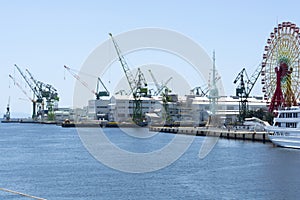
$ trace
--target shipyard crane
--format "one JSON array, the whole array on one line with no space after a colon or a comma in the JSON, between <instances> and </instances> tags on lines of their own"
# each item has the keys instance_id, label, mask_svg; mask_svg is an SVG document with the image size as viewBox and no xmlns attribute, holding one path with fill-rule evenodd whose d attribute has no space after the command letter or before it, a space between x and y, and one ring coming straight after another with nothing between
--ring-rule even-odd
<instances>
[{"instance_id":1,"label":"shipyard crane","mask_svg":"<svg viewBox=\"0 0 300 200\"><path fill-rule=\"evenodd\" d=\"M40 86L40 90L43 98L47 99L46 100L48 112L52 113L53 111L53 106L54 102L59 101L59 99L57 91L52 85L43 83L44 82L38 81L38 85ZM48 117L49 119L49 116Z\"/></svg>"},{"instance_id":2,"label":"shipyard crane","mask_svg":"<svg viewBox=\"0 0 300 200\"><path fill-rule=\"evenodd\" d=\"M110 96L110 94L108 90L102 80L98 77L97 76L97 81L96 92L93 88L92 90L87 83L81 79L79 75L74 72L74 70L69 67L68 68L65 64L64 67L75 79L76 79L85 87L92 93L95 95L97 100L100 99L101 96ZM101 83L101 84L105 90L103 91L99 91L99 83ZM90 76L92 76L91 74Z\"/></svg>"},{"instance_id":3,"label":"shipyard crane","mask_svg":"<svg viewBox=\"0 0 300 200\"><path fill-rule=\"evenodd\" d=\"M35 86L39 92L41 96L41 97L46 99L46 104L48 115L48 120L52 113L53 116L53 104L55 101L59 101L59 99L57 91L52 85L43 83L43 82L36 80L28 69L26 69L26 71L30 77L30 78L35 85Z\"/></svg>"},{"instance_id":4,"label":"shipyard crane","mask_svg":"<svg viewBox=\"0 0 300 200\"><path fill-rule=\"evenodd\" d=\"M44 84L34 78L30 71L28 69L24 70L27 72L30 77L30 78L34 84L36 86L34 86L37 91L38 92L39 92L41 97L43 98L44 97L42 89L42 84Z\"/></svg>"},{"instance_id":5,"label":"shipyard crane","mask_svg":"<svg viewBox=\"0 0 300 200\"><path fill-rule=\"evenodd\" d=\"M28 78L16 64L13 66L15 66L27 84L33 92L36 97L36 99L35 101L33 97L33 113L32 117L34 120L37 116L35 110L36 112L36 108L37 104L36 106L37 103L41 105L43 108L43 97L37 87L32 84Z\"/></svg>"},{"instance_id":6,"label":"shipyard crane","mask_svg":"<svg viewBox=\"0 0 300 200\"><path fill-rule=\"evenodd\" d=\"M148 92L148 89L146 88L147 84L140 69L138 69L138 74L137 72L136 80L134 77L117 43L111 33L108 34L111 38L115 48L118 57L121 65L124 72L134 99L133 104L133 114L132 118L134 123L138 125L144 125L143 121L142 102L141 98L142 96L146 96Z\"/></svg>"},{"instance_id":7,"label":"shipyard crane","mask_svg":"<svg viewBox=\"0 0 300 200\"><path fill-rule=\"evenodd\" d=\"M147 83L143 73L142 72L140 68L138 68L137 71L135 78L136 85L135 87L136 95L139 95L140 97L144 97L148 95L148 88L146 87L147 85Z\"/></svg>"},{"instance_id":8,"label":"shipyard crane","mask_svg":"<svg viewBox=\"0 0 300 200\"><path fill-rule=\"evenodd\" d=\"M169 78L166 82L161 85L159 85L155 77L150 69L148 70L151 76L151 77L153 80L157 90L154 92L154 96L158 96L163 90L163 89L167 87L167 85L172 79L172 77Z\"/></svg>"},{"instance_id":9,"label":"shipyard crane","mask_svg":"<svg viewBox=\"0 0 300 200\"><path fill-rule=\"evenodd\" d=\"M157 90L155 91L154 96L156 96L160 94L161 92L163 106L164 110L162 114L163 118L164 122L165 120L165 125L170 126L174 123L169 111L169 102L171 101L170 98L169 93L170 91L167 85L172 79L172 77L171 77L164 83L165 84L159 85L155 77L150 69L148 70L153 80L155 85L156 85Z\"/></svg>"},{"instance_id":10,"label":"shipyard crane","mask_svg":"<svg viewBox=\"0 0 300 200\"><path fill-rule=\"evenodd\" d=\"M30 88L33 92L37 99L36 102L40 102L41 103L43 102L43 98L39 90L39 88L38 88L32 84L28 78L25 74L26 73L23 73L21 69L15 64L14 66L15 66L25 81Z\"/></svg>"},{"instance_id":11,"label":"shipyard crane","mask_svg":"<svg viewBox=\"0 0 300 200\"><path fill-rule=\"evenodd\" d=\"M240 99L239 104L239 120L242 121L245 119L246 115L248 112L248 98L251 92L261 73L261 66L258 66L257 68L251 76L250 79L244 67L238 74L233 83L236 84L239 80L239 84L236 89L236 97L237 95Z\"/></svg>"}]
</instances>

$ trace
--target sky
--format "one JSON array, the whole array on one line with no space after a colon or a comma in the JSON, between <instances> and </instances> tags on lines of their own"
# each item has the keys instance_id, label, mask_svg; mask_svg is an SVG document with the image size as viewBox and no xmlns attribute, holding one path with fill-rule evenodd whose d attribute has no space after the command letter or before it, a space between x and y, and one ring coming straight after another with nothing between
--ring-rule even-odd
<instances>
[{"instance_id":1,"label":"sky","mask_svg":"<svg viewBox=\"0 0 300 200\"><path fill-rule=\"evenodd\" d=\"M200 45L210 56L215 49L216 55L216 66L227 95L234 95L235 89L233 81L241 69L245 67L249 75L253 72L262 60L262 56L267 39L275 26L280 22L290 21L300 26L299 2L290 0L282 1L240 1L236 0L218 1L177 1L165 0L139 1L135 0L127 1L94 1L90 0L84 1L53 0L49 1L18 0L4 1L0 0L0 25L1 29L0 46L1 91L0 106L0 115L4 114L9 98L12 117L30 116L31 110L31 103L27 98L8 76L10 74L18 79L25 90L29 91L13 66L16 64L24 70L29 69L36 79L52 85L58 90L60 98L59 107L72 107L75 80L62 66L67 65L74 69L79 70L89 55L95 48L108 39L108 33L111 32L115 35L139 28L154 27L176 31L190 38ZM262 95L260 79L253 90L253 95ZM130 62L135 63L135 56L130 56Z\"/></svg>"}]
</instances>

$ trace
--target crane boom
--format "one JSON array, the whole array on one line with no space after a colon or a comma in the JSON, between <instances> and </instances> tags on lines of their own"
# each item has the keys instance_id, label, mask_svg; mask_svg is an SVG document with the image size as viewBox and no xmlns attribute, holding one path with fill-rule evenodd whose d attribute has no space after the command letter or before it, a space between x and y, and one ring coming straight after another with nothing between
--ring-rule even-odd
<instances>
[{"instance_id":1,"label":"crane boom","mask_svg":"<svg viewBox=\"0 0 300 200\"><path fill-rule=\"evenodd\" d=\"M167 85L172 79L172 77L170 77L165 83L160 86L160 89L159 87L155 94L156 95L160 94L163 90L163 89L167 87Z\"/></svg>"},{"instance_id":2,"label":"crane boom","mask_svg":"<svg viewBox=\"0 0 300 200\"><path fill-rule=\"evenodd\" d=\"M12 77L9 73L9 77L13 80L15 85L17 85L17 86L29 100L33 102L34 101L27 93L15 79L16 78Z\"/></svg>"},{"instance_id":3,"label":"crane boom","mask_svg":"<svg viewBox=\"0 0 300 200\"><path fill-rule=\"evenodd\" d=\"M35 80L33 76L28 69L26 69L26 71L29 75L31 80L33 81L36 86L38 86L38 83L36 79Z\"/></svg>"},{"instance_id":4,"label":"crane boom","mask_svg":"<svg viewBox=\"0 0 300 200\"><path fill-rule=\"evenodd\" d=\"M53 98L57 97L57 93L56 93L57 91L52 85L43 83L43 82L36 80L27 68L26 71L29 74L30 78L34 83L38 89L42 97L45 97L49 99L49 98Z\"/></svg>"},{"instance_id":5,"label":"crane boom","mask_svg":"<svg viewBox=\"0 0 300 200\"><path fill-rule=\"evenodd\" d=\"M250 94L252 90L260 75L262 70L262 67L259 65L248 80L247 87L247 91L248 95Z\"/></svg>"},{"instance_id":6,"label":"crane boom","mask_svg":"<svg viewBox=\"0 0 300 200\"><path fill-rule=\"evenodd\" d=\"M111 33L109 33L109 35L111 38L115 48L120 62L122 66L123 70L125 74L131 90L134 94L134 90L137 88L137 84L131 71L123 55L122 54L120 49L117 43L113 37Z\"/></svg>"},{"instance_id":7,"label":"crane boom","mask_svg":"<svg viewBox=\"0 0 300 200\"><path fill-rule=\"evenodd\" d=\"M77 74L73 72L71 68L66 66L65 64L64 67L64 68L68 70L71 75L76 79L85 87L96 96L96 99L98 99L102 96L109 96L110 94L108 90L102 80L98 77L97 78L97 87L95 92L95 90L90 88L89 86L85 81L81 80L81 78ZM99 81L103 87L104 87L105 91L99 91ZM90 76L92 76L91 74Z\"/></svg>"},{"instance_id":8,"label":"crane boom","mask_svg":"<svg viewBox=\"0 0 300 200\"><path fill-rule=\"evenodd\" d=\"M10 75L8 76L13 80L15 85L17 85L17 86L23 93L32 103L33 107L32 115L32 119L35 119L37 114L36 111L36 101L30 97L27 93L15 79L15 78Z\"/></svg>"},{"instance_id":9,"label":"crane boom","mask_svg":"<svg viewBox=\"0 0 300 200\"><path fill-rule=\"evenodd\" d=\"M150 75L153 80L157 90L154 92L154 96L156 96L160 94L167 85L172 79L172 77L169 78L166 82L161 85L159 85L155 77L150 69L148 70L150 74Z\"/></svg>"},{"instance_id":10,"label":"crane boom","mask_svg":"<svg viewBox=\"0 0 300 200\"><path fill-rule=\"evenodd\" d=\"M243 68L238 74L233 83L236 84L236 83L241 77L241 75L242 77L245 70L245 68Z\"/></svg>"},{"instance_id":11,"label":"crane boom","mask_svg":"<svg viewBox=\"0 0 300 200\"><path fill-rule=\"evenodd\" d=\"M152 78L157 89L158 91L160 87L160 85L158 83L151 70L150 69L148 70L151 76L151 78Z\"/></svg>"},{"instance_id":12,"label":"crane boom","mask_svg":"<svg viewBox=\"0 0 300 200\"><path fill-rule=\"evenodd\" d=\"M27 77L17 65L15 63L14 67L15 66L25 81L30 88L33 92L37 98L39 100L37 101L42 101L42 97L40 93L37 89L37 88L33 86L33 85Z\"/></svg>"},{"instance_id":13,"label":"crane boom","mask_svg":"<svg viewBox=\"0 0 300 200\"><path fill-rule=\"evenodd\" d=\"M65 64L64 67L66 69L67 69L70 74L76 79L85 87L89 90L94 94L97 96L97 92L95 90L91 89L90 88L88 84L79 77L79 75L78 75L73 72L72 72L71 68L66 66Z\"/></svg>"}]
</instances>

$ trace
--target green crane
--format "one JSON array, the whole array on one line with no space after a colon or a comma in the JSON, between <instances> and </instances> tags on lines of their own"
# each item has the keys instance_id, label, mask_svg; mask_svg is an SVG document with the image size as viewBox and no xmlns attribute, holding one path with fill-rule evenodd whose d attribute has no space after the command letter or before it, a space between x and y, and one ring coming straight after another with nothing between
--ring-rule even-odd
<instances>
[{"instance_id":1,"label":"green crane","mask_svg":"<svg viewBox=\"0 0 300 200\"><path fill-rule=\"evenodd\" d=\"M239 101L239 120L242 121L244 120L248 112L248 100L250 93L252 90L261 73L261 66L259 66L254 72L251 76L250 79L244 67L238 74L236 78L233 83L235 84L239 81L240 81L239 84L236 89L236 96L238 96L240 100Z\"/></svg>"},{"instance_id":2,"label":"green crane","mask_svg":"<svg viewBox=\"0 0 300 200\"><path fill-rule=\"evenodd\" d=\"M117 43L111 33L108 34L111 38L113 43L123 70L124 72L132 94L134 99L133 102L133 112L132 119L134 123L141 126L144 125L144 118L142 110L142 102L141 97L146 96L147 96L148 91L146 82L143 74L139 67L135 78L131 71Z\"/></svg>"},{"instance_id":3,"label":"green crane","mask_svg":"<svg viewBox=\"0 0 300 200\"><path fill-rule=\"evenodd\" d=\"M44 83L35 79L28 69L26 69L26 71L30 77L35 86L34 86L38 91L41 97L46 99L46 103L48 120L54 120L54 108L53 110L54 103L59 101L59 99L57 91L52 85Z\"/></svg>"}]
</instances>

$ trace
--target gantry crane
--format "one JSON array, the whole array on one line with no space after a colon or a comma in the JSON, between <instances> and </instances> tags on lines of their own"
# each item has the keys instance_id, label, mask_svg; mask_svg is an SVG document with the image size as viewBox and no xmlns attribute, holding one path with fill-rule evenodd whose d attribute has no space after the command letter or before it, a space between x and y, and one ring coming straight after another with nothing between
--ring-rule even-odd
<instances>
[{"instance_id":1,"label":"gantry crane","mask_svg":"<svg viewBox=\"0 0 300 200\"><path fill-rule=\"evenodd\" d=\"M167 88L167 84L172 80L172 77L171 77L164 83L160 85L157 81L151 70L150 69L148 70L151 76L151 77L153 80L156 87L156 91L154 92L154 96L158 96L162 91L163 93L163 89L166 88Z\"/></svg>"},{"instance_id":2,"label":"gantry crane","mask_svg":"<svg viewBox=\"0 0 300 200\"><path fill-rule=\"evenodd\" d=\"M108 90L102 80L98 77L97 76L97 81L96 92L95 90L90 88L88 84L79 77L79 75L74 72L74 70L70 69L72 68L66 66L65 64L64 67L75 79L76 79L85 87L96 96L97 101L98 99L99 101L100 97L105 96L110 96L110 94ZM99 83L101 83L101 84L105 90L103 91L99 91Z\"/></svg>"},{"instance_id":3,"label":"gantry crane","mask_svg":"<svg viewBox=\"0 0 300 200\"><path fill-rule=\"evenodd\" d=\"M138 125L144 125L143 121L144 115L143 117L142 106L142 102L141 97L143 96L147 96L148 91L147 87L146 89L147 84L143 75L143 74L139 68L137 74L136 78L135 79L125 59L122 54L120 49L117 43L113 37L111 33L108 34L111 38L115 48L118 57L128 82L131 91L134 99L133 104L133 113L132 118L134 123Z\"/></svg>"},{"instance_id":4,"label":"gantry crane","mask_svg":"<svg viewBox=\"0 0 300 200\"><path fill-rule=\"evenodd\" d=\"M236 78L233 83L235 84L239 81L240 81L239 84L236 89L236 97L237 95L240 99L239 104L239 120L242 121L244 120L248 112L248 98L253 88L261 73L261 66L258 66L258 67L251 76L250 79L244 67L238 74Z\"/></svg>"}]
</instances>

